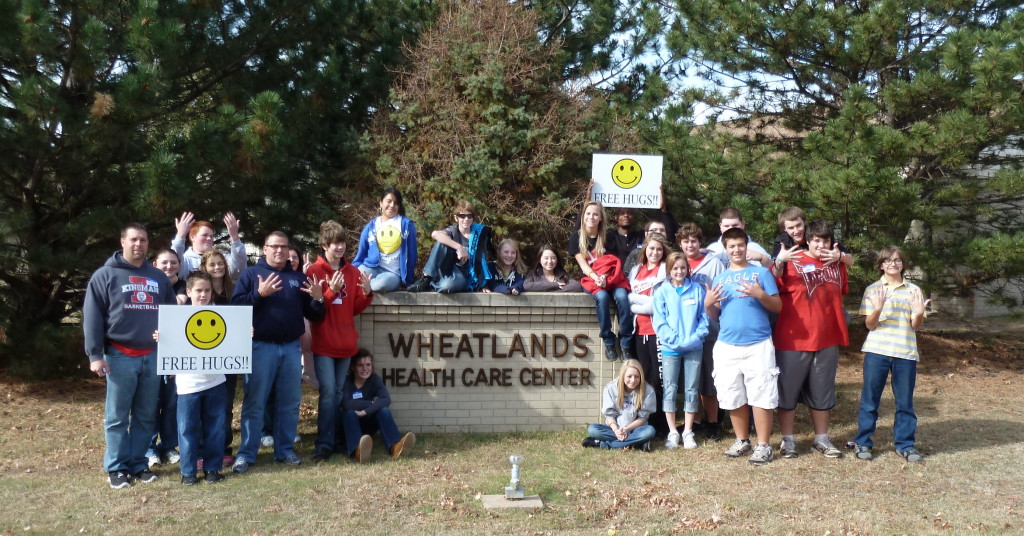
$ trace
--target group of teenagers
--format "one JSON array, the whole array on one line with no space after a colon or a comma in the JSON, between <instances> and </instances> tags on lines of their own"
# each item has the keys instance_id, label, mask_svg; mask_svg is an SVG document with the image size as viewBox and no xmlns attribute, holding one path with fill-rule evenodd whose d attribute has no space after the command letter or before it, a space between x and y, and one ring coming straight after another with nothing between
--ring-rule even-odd
<instances>
[{"instance_id":1,"label":"group of teenagers","mask_svg":"<svg viewBox=\"0 0 1024 536\"><path fill-rule=\"evenodd\" d=\"M705 412L702 424L707 441L722 440L720 410L728 413L736 438L724 455L734 458L749 455L749 464L765 465L776 456L770 441L776 418L783 435L777 451L784 458L798 457L794 422L799 402L808 407L814 435L811 448L829 459L843 457L829 436L830 414L836 403L835 387L840 347L850 344L842 296L848 293L847 269L855 260L836 240L834 230L826 221L807 222L803 210L790 206L778 215L780 232L770 253L748 237L740 211L729 207L719 214L720 239L704 246L700 227L689 222L670 235L671 217L651 221L633 240L637 251L630 251L631 215L627 208L616 210L616 228L606 228L604 206L592 200L585 205L578 234L570 238L569 249L583 271L583 286L594 296L606 355L612 361L621 353L624 361L617 377L605 386L602 393L603 422L590 425L582 446L607 449L636 448L649 451L655 437L666 437L666 448L697 448L695 425L701 404ZM905 278L909 260L901 248L889 245L877 253L875 267L881 277L866 288L859 310L869 331L864 344L864 376L856 435L849 444L858 459L871 460L880 399L889 375L897 407L893 431L895 449L907 462L921 462L924 456L914 447L917 419L912 402L919 356L915 332L921 328L928 303L920 288ZM683 390L683 428L680 434L676 416L678 392ZM613 301L618 315L617 335L612 332L609 308ZM638 256L632 268L630 255Z\"/></svg>"},{"instance_id":2,"label":"group of teenagers","mask_svg":"<svg viewBox=\"0 0 1024 536\"><path fill-rule=\"evenodd\" d=\"M785 458L797 456L793 430L797 402L808 405L815 434L813 448L829 457L841 456L828 437L829 412L834 405L838 346L849 344L841 296L847 292L846 267L854 261L835 241L832 229L822 221L805 226L804 212L792 207L779 216L781 234L771 255L747 237L739 210L729 208L720 214L721 239L704 246L702 229L693 222L678 226L663 203L660 215L638 232L632 210L617 209L614 226L607 226L604 206L587 201L567 249L583 276L577 281L567 274L557 247L540 246L535 268L527 270L517 241L506 238L493 247L491 228L480 223L473 203L458 201L449 227L431 232L434 245L417 279L417 232L398 190L389 187L380 196L379 214L363 227L355 255L348 261L346 231L334 220L322 223L318 239L321 255L303 257L282 231L267 234L260 259L249 267L237 220L230 212L223 220L230 243L227 255L216 247L214 226L187 213L175 220L176 236L150 263L148 230L134 223L121 230L121 248L90 279L82 312L90 369L107 381L104 466L111 488L156 480L152 465L177 461L183 484L218 481L225 466L241 474L255 464L259 446L274 447L273 460L293 466L303 462L295 452L302 379L309 379L319 390L316 440L312 460L322 462L339 452L366 463L378 430L392 458L412 451L416 436L400 433L388 408L391 396L373 368L373 355L359 347L354 320L381 293L397 291L478 292L516 295L526 292L587 292L593 296L607 359L624 361L619 375L602 390L603 423L590 426L584 447L648 449L659 431L669 448L697 448L694 427L702 404L706 439L721 440L720 409L728 411L737 439L725 454L735 458L752 452L750 463L765 464L774 457L769 441L776 409L783 436L780 451ZM908 259L894 245L879 252L877 264L882 279L867 288L860 308L870 331L865 346L865 376L856 441L856 457L869 460L880 398L890 372L897 405L894 433L897 451L911 462L922 458L913 446L916 423L912 401L917 358L915 330L920 328L926 303L919 288L903 278ZM253 354L251 374L180 374L174 377L156 375L157 305L248 305L253 307ZM244 385L239 448L232 457L232 412L238 378ZM681 383L683 394L683 431L679 432L675 413ZM757 442L748 437L752 414ZM614 303L618 327L613 331L611 307Z\"/></svg>"}]
</instances>

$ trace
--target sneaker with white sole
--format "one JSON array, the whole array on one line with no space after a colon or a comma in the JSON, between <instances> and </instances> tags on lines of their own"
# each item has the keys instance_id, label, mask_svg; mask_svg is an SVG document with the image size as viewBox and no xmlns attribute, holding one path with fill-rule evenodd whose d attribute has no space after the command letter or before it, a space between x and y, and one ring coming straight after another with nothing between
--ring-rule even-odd
<instances>
[{"instance_id":1,"label":"sneaker with white sole","mask_svg":"<svg viewBox=\"0 0 1024 536\"><path fill-rule=\"evenodd\" d=\"M180 453L176 450L169 450L166 457L169 464L178 464L180 460Z\"/></svg>"},{"instance_id":2,"label":"sneaker with white sole","mask_svg":"<svg viewBox=\"0 0 1024 536\"><path fill-rule=\"evenodd\" d=\"M780 453L783 458L791 459L799 457L796 448L795 440L783 438L782 442L780 444Z\"/></svg>"},{"instance_id":3,"label":"sneaker with white sole","mask_svg":"<svg viewBox=\"0 0 1024 536\"><path fill-rule=\"evenodd\" d=\"M126 488L131 486L131 479L129 475L126 471L121 470L119 471L110 471L108 474L108 481L111 488L118 489Z\"/></svg>"},{"instance_id":4,"label":"sneaker with white sole","mask_svg":"<svg viewBox=\"0 0 1024 536\"><path fill-rule=\"evenodd\" d=\"M912 447L911 448L898 452L907 462L916 463L923 461L923 455L918 451Z\"/></svg>"},{"instance_id":5,"label":"sneaker with white sole","mask_svg":"<svg viewBox=\"0 0 1024 536\"><path fill-rule=\"evenodd\" d=\"M675 449L679 447L680 435L677 431L669 432L665 445L666 449Z\"/></svg>"},{"instance_id":6,"label":"sneaker with white sole","mask_svg":"<svg viewBox=\"0 0 1024 536\"><path fill-rule=\"evenodd\" d=\"M772 461L773 455L772 447L766 443L759 443L753 450L753 452L748 461L753 465L765 465Z\"/></svg>"},{"instance_id":7,"label":"sneaker with white sole","mask_svg":"<svg viewBox=\"0 0 1024 536\"><path fill-rule=\"evenodd\" d=\"M268 435L261 437L261 442L260 442L263 447L266 447L270 448L274 446L274 441L273 436Z\"/></svg>"},{"instance_id":8,"label":"sneaker with white sole","mask_svg":"<svg viewBox=\"0 0 1024 536\"><path fill-rule=\"evenodd\" d=\"M737 458L751 452L752 448L749 439L743 440L737 439L724 453L726 457Z\"/></svg>"},{"instance_id":9,"label":"sneaker with white sole","mask_svg":"<svg viewBox=\"0 0 1024 536\"><path fill-rule=\"evenodd\" d=\"M823 454L827 458L842 458L842 452L831 443L830 439L827 438L821 441L814 441L813 445L813 449Z\"/></svg>"},{"instance_id":10,"label":"sneaker with white sole","mask_svg":"<svg viewBox=\"0 0 1024 536\"><path fill-rule=\"evenodd\" d=\"M871 448L864 445L855 444L853 448L857 458L863 460L872 460L873 456L871 450Z\"/></svg>"},{"instance_id":11,"label":"sneaker with white sole","mask_svg":"<svg viewBox=\"0 0 1024 536\"><path fill-rule=\"evenodd\" d=\"M152 454L147 457L147 464L149 468L159 465L161 462L161 457L157 454Z\"/></svg>"},{"instance_id":12,"label":"sneaker with white sole","mask_svg":"<svg viewBox=\"0 0 1024 536\"><path fill-rule=\"evenodd\" d=\"M684 449L697 449L697 444L695 440L695 435L692 430L688 430L683 432L682 436L683 444Z\"/></svg>"}]
</instances>

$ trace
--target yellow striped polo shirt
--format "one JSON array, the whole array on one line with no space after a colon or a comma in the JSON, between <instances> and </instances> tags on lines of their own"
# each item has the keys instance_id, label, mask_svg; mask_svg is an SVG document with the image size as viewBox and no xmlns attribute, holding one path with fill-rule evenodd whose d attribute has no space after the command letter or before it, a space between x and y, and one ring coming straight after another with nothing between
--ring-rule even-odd
<instances>
[{"instance_id":1,"label":"yellow striped polo shirt","mask_svg":"<svg viewBox=\"0 0 1024 536\"><path fill-rule=\"evenodd\" d=\"M889 296L884 303L877 328L869 331L861 351L892 357L917 361L919 357L915 331L911 325L912 313L912 293L915 289L920 292L919 287L906 281L896 284L888 284L883 278L866 288L858 314L865 316L870 315L874 310L868 296L880 286L884 286Z\"/></svg>"}]
</instances>

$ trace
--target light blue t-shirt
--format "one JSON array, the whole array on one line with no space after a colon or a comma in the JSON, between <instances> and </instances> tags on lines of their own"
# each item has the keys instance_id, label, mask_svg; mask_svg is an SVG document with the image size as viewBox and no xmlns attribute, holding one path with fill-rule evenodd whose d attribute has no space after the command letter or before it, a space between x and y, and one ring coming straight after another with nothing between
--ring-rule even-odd
<instances>
[{"instance_id":1,"label":"light blue t-shirt","mask_svg":"<svg viewBox=\"0 0 1024 536\"><path fill-rule=\"evenodd\" d=\"M771 338L772 334L768 310L757 299L742 294L738 289L739 284L755 282L769 295L778 295L779 292L774 278L766 268L749 265L741 270L728 269L714 278L712 286L723 284L726 297L721 303L719 340L732 345L749 345Z\"/></svg>"}]
</instances>

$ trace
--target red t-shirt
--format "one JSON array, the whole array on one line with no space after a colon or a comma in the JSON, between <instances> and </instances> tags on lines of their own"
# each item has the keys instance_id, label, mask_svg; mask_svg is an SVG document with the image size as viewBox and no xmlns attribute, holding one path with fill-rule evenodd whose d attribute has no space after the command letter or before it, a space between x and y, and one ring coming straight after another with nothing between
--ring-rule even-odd
<instances>
[{"instance_id":1,"label":"red t-shirt","mask_svg":"<svg viewBox=\"0 0 1024 536\"><path fill-rule=\"evenodd\" d=\"M656 334L653 324L651 315L638 314L636 317L636 335L641 335L648 336ZM653 269L650 269L645 265L638 267L636 280L641 281L645 280L649 278L657 277L660 268L660 264ZM638 292L638 294L652 296L653 285Z\"/></svg>"},{"instance_id":2,"label":"red t-shirt","mask_svg":"<svg viewBox=\"0 0 1024 536\"><path fill-rule=\"evenodd\" d=\"M701 254L698 258L694 259L687 258L687 262L691 273L699 267L703 261L706 255Z\"/></svg>"},{"instance_id":3,"label":"red t-shirt","mask_svg":"<svg viewBox=\"0 0 1024 536\"><path fill-rule=\"evenodd\" d=\"M841 261L828 265L813 258L805 251L800 251L792 262L786 263L782 277L776 279L783 305L772 336L776 350L807 351L811 352L837 345L847 345L849 341L846 319L842 305L842 296L849 292L846 267Z\"/></svg>"}]
</instances>

